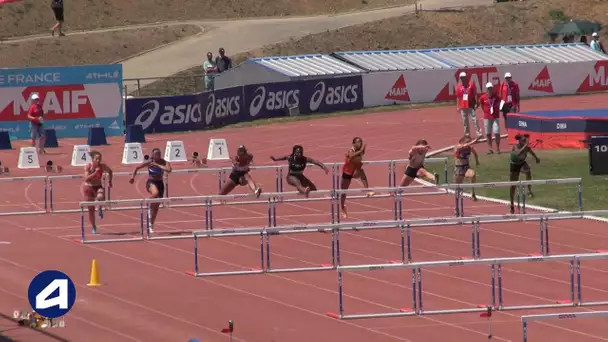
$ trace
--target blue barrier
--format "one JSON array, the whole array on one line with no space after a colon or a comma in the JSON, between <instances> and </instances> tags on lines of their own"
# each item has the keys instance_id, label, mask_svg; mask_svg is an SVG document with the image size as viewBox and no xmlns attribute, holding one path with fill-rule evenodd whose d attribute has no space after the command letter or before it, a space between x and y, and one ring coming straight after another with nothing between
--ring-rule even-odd
<instances>
[{"instance_id":1,"label":"blue barrier","mask_svg":"<svg viewBox=\"0 0 608 342\"><path fill-rule=\"evenodd\" d=\"M55 129L45 129L45 142L44 147L47 148L57 148L58 146L58 141Z\"/></svg>"},{"instance_id":2,"label":"blue barrier","mask_svg":"<svg viewBox=\"0 0 608 342\"><path fill-rule=\"evenodd\" d=\"M125 138L125 143L144 143L146 142L145 135L144 131L141 125L131 125L127 126L127 128Z\"/></svg>"},{"instance_id":3,"label":"blue barrier","mask_svg":"<svg viewBox=\"0 0 608 342\"><path fill-rule=\"evenodd\" d=\"M98 146L107 145L107 143L105 131L103 127L91 127L89 130L88 141L88 145L91 146Z\"/></svg>"}]
</instances>

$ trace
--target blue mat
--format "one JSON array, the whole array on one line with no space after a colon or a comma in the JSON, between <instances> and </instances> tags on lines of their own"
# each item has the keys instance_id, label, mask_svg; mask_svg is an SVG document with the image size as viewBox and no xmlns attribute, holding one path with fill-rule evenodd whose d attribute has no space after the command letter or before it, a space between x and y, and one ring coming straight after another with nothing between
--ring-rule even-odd
<instances>
[{"instance_id":1,"label":"blue mat","mask_svg":"<svg viewBox=\"0 0 608 342\"><path fill-rule=\"evenodd\" d=\"M566 117L576 117L597 118L601 118L608 119L608 108L603 109L593 109L571 110L547 111L533 111L520 113L520 114L529 115L547 118L549 119L554 118L556 119Z\"/></svg>"}]
</instances>

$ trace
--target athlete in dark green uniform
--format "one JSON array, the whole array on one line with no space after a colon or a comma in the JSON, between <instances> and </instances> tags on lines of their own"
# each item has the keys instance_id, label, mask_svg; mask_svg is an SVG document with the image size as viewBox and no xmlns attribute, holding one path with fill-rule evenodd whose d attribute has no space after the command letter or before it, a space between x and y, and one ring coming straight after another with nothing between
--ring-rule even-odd
<instances>
[{"instance_id":1,"label":"athlete in dark green uniform","mask_svg":"<svg viewBox=\"0 0 608 342\"><path fill-rule=\"evenodd\" d=\"M518 142L513 148L510 154L510 181L518 181L520 173L524 172L527 181L532 179L531 169L526 160L528 153L535 157L536 163L540 163L540 160L534 152L529 146L529 134L519 135L519 134L514 137ZM514 198L516 186L510 186L510 210L511 214L514 214ZM533 197L532 189L531 185L528 185L528 196Z\"/></svg>"}]
</instances>

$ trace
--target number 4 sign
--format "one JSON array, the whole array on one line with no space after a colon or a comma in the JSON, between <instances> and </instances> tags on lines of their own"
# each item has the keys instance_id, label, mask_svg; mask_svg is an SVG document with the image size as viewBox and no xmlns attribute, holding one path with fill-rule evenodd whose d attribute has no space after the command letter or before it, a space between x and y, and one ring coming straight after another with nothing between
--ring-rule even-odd
<instances>
[{"instance_id":1,"label":"number 4 sign","mask_svg":"<svg viewBox=\"0 0 608 342\"><path fill-rule=\"evenodd\" d=\"M53 319L61 317L65 315L70 311L74 304L76 299L76 289L74 283L67 275L62 272L54 270L49 270L39 273L31 282L28 289L28 300L33 310L42 316L48 318Z\"/></svg>"}]
</instances>

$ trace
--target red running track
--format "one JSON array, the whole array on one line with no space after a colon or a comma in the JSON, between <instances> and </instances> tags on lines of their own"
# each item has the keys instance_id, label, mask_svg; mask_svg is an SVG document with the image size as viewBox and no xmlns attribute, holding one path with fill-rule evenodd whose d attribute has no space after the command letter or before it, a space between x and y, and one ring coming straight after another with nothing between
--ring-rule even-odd
<instances>
[{"instance_id":1,"label":"red running track","mask_svg":"<svg viewBox=\"0 0 608 342\"><path fill-rule=\"evenodd\" d=\"M49 331L59 337L51 337L1 321L5 335L30 341L170 341L185 341L194 336L204 341L228 341L220 331L230 318L235 321L235 341L383 341L486 341L487 323L476 314L468 314L353 321L339 321L326 317L325 312L337 310L337 285L335 272L259 275L197 279L183 273L193 268L193 242L182 240L85 245L73 242L80 232L79 214L1 217L0 240L11 244L0 244L1 314L28 308L26 289L33 276L43 269L60 269L77 283L78 301L66 319L68 328ZM267 156L289 153L293 144L303 144L307 155L327 162L340 161L354 134L361 135L368 144L367 160L404 159L411 143L424 136L436 149L453 144L461 136L459 116L447 107L324 119L260 127L182 134L148 136L145 150L164 146L166 140L184 140L187 152L204 151L210 136L226 138L232 149L244 142L256 156L258 164L267 164ZM344 281L346 314L395 311L410 304L410 274L406 271L346 274ZM424 270L425 309L470 307L489 302L489 271L485 267ZM568 297L566 263L504 266L505 305L544 304ZM259 265L258 238L226 238L202 241L199 260L201 271L234 270L255 267ZM506 223L482 226L481 256L521 256L538 251L538 224ZM342 264L380 263L399 258L399 232L387 231L341 233ZM453 259L470 255L470 229L462 227L438 227L413 232L413 257L415 261ZM298 267L330 262L329 236L319 234L272 237L272 267ZM551 222L551 253L593 252L608 245L608 234L603 223L585 220ZM530 341L595 341L608 339L604 318L530 324ZM278 205L278 224L329 223L328 202L311 202ZM216 229L266 225L266 206L222 207L216 211ZM406 218L449 216L453 214L453 198L447 194L408 198L404 203ZM32 183L1 183L3 196L2 211L41 206L41 184ZM161 210L156 230L168 232L202 228L204 221L202 208L175 208ZM584 300L608 300L608 265L600 261L583 263ZM576 310L574 309L496 313L493 318L494 341L521 341L520 314ZM391 200L373 198L349 201L350 220L392 219ZM189 174L171 182L171 196L207 194L218 191L215 177ZM108 212L99 227L103 234L126 233L138 230L137 212ZM525 101L524 110L592 107L600 96ZM77 182L58 183L57 207L76 208L79 201ZM141 181L132 188L124 177L115 181L114 198L138 198L146 195ZM465 202L467 215L505 213L505 206L489 202ZM113 145L100 148L110 165L119 165L123 143L118 139L109 139ZM66 140L50 157L58 164L69 165L71 146L82 141ZM366 168L372 186L387 186L386 168L378 166ZM87 288L91 259L98 259L103 287ZM273 192L274 174L257 170L252 176ZM330 186L329 178L321 172L310 170L308 174L322 189ZM17 152L2 152L0 159L13 168ZM65 173L75 173L81 170L69 168ZM18 169L17 174L34 175Z\"/></svg>"}]
</instances>

